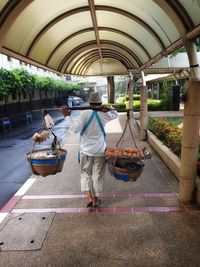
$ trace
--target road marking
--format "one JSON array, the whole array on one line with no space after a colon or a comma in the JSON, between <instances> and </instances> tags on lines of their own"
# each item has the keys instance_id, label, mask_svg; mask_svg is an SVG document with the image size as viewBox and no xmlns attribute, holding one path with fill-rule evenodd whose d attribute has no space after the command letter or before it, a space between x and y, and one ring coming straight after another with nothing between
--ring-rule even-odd
<instances>
[{"instance_id":1,"label":"road marking","mask_svg":"<svg viewBox=\"0 0 200 267\"><path fill-rule=\"evenodd\" d=\"M23 196L35 181L37 179L35 178L29 178L24 184L15 194L15 196Z\"/></svg>"},{"instance_id":2,"label":"road marking","mask_svg":"<svg viewBox=\"0 0 200 267\"><path fill-rule=\"evenodd\" d=\"M0 223L5 219L14 208L16 205L27 191L35 181L37 179L35 178L29 178L24 184L15 194L0 210Z\"/></svg>"},{"instance_id":3,"label":"road marking","mask_svg":"<svg viewBox=\"0 0 200 267\"><path fill-rule=\"evenodd\" d=\"M0 223L6 218L9 213L7 212L0 212Z\"/></svg>"},{"instance_id":4,"label":"road marking","mask_svg":"<svg viewBox=\"0 0 200 267\"><path fill-rule=\"evenodd\" d=\"M4 206L0 211L3 212L9 212L14 208L21 198L21 196L13 196Z\"/></svg>"}]
</instances>

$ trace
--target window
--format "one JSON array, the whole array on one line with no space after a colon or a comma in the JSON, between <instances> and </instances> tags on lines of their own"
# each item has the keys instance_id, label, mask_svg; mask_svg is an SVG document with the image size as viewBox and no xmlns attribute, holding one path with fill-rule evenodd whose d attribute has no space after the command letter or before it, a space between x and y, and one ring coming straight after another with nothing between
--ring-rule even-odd
<instances>
[{"instance_id":1,"label":"window","mask_svg":"<svg viewBox=\"0 0 200 267\"><path fill-rule=\"evenodd\" d=\"M7 60L9 61L13 61L12 60L10 56L7 56Z\"/></svg>"}]
</instances>

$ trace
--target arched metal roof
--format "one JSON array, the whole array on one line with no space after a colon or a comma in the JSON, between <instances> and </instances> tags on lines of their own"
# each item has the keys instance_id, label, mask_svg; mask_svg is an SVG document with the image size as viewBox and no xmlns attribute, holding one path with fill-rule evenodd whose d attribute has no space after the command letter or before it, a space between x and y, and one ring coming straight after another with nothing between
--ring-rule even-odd
<instances>
[{"instance_id":1,"label":"arched metal roof","mask_svg":"<svg viewBox=\"0 0 200 267\"><path fill-rule=\"evenodd\" d=\"M128 74L129 71L138 72L149 67L164 56L168 55L177 48L183 45L184 38L192 39L200 35L200 0L72 0L68 1L64 0L0 0L0 52L30 63L59 73L77 75L101 75Z\"/></svg>"}]
</instances>

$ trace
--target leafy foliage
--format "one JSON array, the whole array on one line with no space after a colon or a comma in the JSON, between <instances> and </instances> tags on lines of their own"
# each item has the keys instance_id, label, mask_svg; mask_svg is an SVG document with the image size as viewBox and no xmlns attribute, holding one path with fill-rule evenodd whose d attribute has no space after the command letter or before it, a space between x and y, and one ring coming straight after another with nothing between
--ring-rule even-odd
<instances>
[{"instance_id":1,"label":"leafy foliage","mask_svg":"<svg viewBox=\"0 0 200 267\"><path fill-rule=\"evenodd\" d=\"M150 117L148 123L148 129L161 141L168 147L179 157L181 157L181 150L182 134L182 130L176 127L173 122L167 119L160 118L156 118ZM199 150L198 157L197 161L200 162L200 144L199 146ZM198 165L197 170L197 174L200 175L200 165Z\"/></svg>"},{"instance_id":2,"label":"leafy foliage","mask_svg":"<svg viewBox=\"0 0 200 267\"><path fill-rule=\"evenodd\" d=\"M126 105L125 104L115 103L104 103L101 105L105 106L109 106L107 107L111 106L116 109L118 110L122 110L126 109Z\"/></svg>"},{"instance_id":3,"label":"leafy foliage","mask_svg":"<svg viewBox=\"0 0 200 267\"><path fill-rule=\"evenodd\" d=\"M14 91L16 84L16 80L15 76L12 71L11 71L1 68L0 71L0 95L3 96L8 96L13 89Z\"/></svg>"},{"instance_id":4,"label":"leafy foliage","mask_svg":"<svg viewBox=\"0 0 200 267\"><path fill-rule=\"evenodd\" d=\"M160 140L173 151L176 155L180 157L181 153L181 148L182 132L183 131L178 128L173 126L172 122L166 120L162 118L149 118L148 127L149 130L157 136L159 140Z\"/></svg>"},{"instance_id":5,"label":"leafy foliage","mask_svg":"<svg viewBox=\"0 0 200 267\"><path fill-rule=\"evenodd\" d=\"M1 68L0 71L0 96L7 96L14 91L16 91L19 95L23 92L27 92L31 97L33 90L37 89L41 91L45 91L45 94L47 94L47 91L51 90L64 91L69 91L70 93L74 91L78 91L82 89L81 85L76 84L68 83L48 77L43 77L31 74L27 71L23 69L6 70L6 69Z\"/></svg>"},{"instance_id":6,"label":"leafy foliage","mask_svg":"<svg viewBox=\"0 0 200 267\"><path fill-rule=\"evenodd\" d=\"M165 108L165 107L162 101L160 100L156 100L148 99L147 103L148 105L148 109L149 111L164 110ZM133 110L139 110L140 108L140 100L134 100L133 103ZM129 108L129 103L130 102L126 101L123 103L126 104L126 108Z\"/></svg>"}]
</instances>

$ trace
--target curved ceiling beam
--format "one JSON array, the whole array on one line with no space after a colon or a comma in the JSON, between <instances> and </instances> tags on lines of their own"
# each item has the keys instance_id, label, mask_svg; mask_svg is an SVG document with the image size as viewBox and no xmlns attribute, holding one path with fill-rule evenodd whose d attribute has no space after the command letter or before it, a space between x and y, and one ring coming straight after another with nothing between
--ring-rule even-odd
<instances>
[{"instance_id":1,"label":"curved ceiling beam","mask_svg":"<svg viewBox=\"0 0 200 267\"><path fill-rule=\"evenodd\" d=\"M72 34L68 36L59 43L53 50L49 56L45 64L48 65L50 61L53 56L62 45L67 42L71 39L79 35L80 34L87 33L85 32L93 31L93 28L85 28L87 29L83 29Z\"/></svg>"},{"instance_id":2,"label":"curved ceiling beam","mask_svg":"<svg viewBox=\"0 0 200 267\"><path fill-rule=\"evenodd\" d=\"M80 75L84 75L85 73L86 72L87 72L90 67L94 62L95 64L95 60L94 60L88 64L87 67L83 68L85 69L80 73ZM128 71L127 69L127 73L128 75Z\"/></svg>"},{"instance_id":3,"label":"curved ceiling beam","mask_svg":"<svg viewBox=\"0 0 200 267\"><path fill-rule=\"evenodd\" d=\"M100 57L102 58L101 46L100 41L98 29L97 22L95 7L95 5L94 0L88 0L89 8L90 8L90 12L92 20L94 31L95 35L98 48Z\"/></svg>"},{"instance_id":4,"label":"curved ceiling beam","mask_svg":"<svg viewBox=\"0 0 200 267\"><path fill-rule=\"evenodd\" d=\"M127 38L138 45L139 46L142 51L143 49L144 54L150 59L151 57L150 55L143 45L136 39L130 35L120 30L114 28L106 27L99 27L98 29L101 31L106 31L113 32L119 34L120 34L125 37Z\"/></svg>"},{"instance_id":5,"label":"curved ceiling beam","mask_svg":"<svg viewBox=\"0 0 200 267\"><path fill-rule=\"evenodd\" d=\"M129 62L129 59L128 59L123 55L120 54L116 52L117 53L113 53L113 51L105 50L104 52L103 50L103 55L106 57L114 58L115 60L115 58L119 60L122 64L123 61L123 65L128 69L130 69L134 66L130 63L132 62Z\"/></svg>"},{"instance_id":6,"label":"curved ceiling beam","mask_svg":"<svg viewBox=\"0 0 200 267\"><path fill-rule=\"evenodd\" d=\"M85 63L82 67L81 65L81 68L77 71L79 72L71 72L76 75L80 74L85 70L83 69L88 68L86 67L90 64L91 60L97 61L99 58L100 60L99 55L96 56L92 58L94 59L91 59L86 62Z\"/></svg>"},{"instance_id":7,"label":"curved ceiling beam","mask_svg":"<svg viewBox=\"0 0 200 267\"><path fill-rule=\"evenodd\" d=\"M0 40L0 49L2 46L2 44L5 37L7 33L17 18L23 11L33 0L26 0L22 1L18 0L10 0L5 6L2 10L0 14L0 33L1 31Z\"/></svg>"},{"instance_id":8,"label":"curved ceiling beam","mask_svg":"<svg viewBox=\"0 0 200 267\"><path fill-rule=\"evenodd\" d=\"M165 46L158 34L154 31L154 29L150 27L147 23L140 18L133 14L121 9L114 7L106 6L102 6L98 5L94 7L96 8L94 9L104 11L109 11L115 13L117 13L129 18L134 21L141 25L144 28L150 33L159 45L162 50L163 48L164 50Z\"/></svg>"},{"instance_id":9,"label":"curved ceiling beam","mask_svg":"<svg viewBox=\"0 0 200 267\"><path fill-rule=\"evenodd\" d=\"M52 20L40 30L40 31L34 39L31 44L26 55L27 57L31 57L31 54L34 48L45 33L52 27L57 23L63 19L64 19L72 15L82 12L86 12L86 11L90 12L90 8L88 6L84 6L84 7L77 8L66 12L62 14L61 14ZM115 13L117 13L129 18L134 21L138 23L148 31L159 45L161 49L165 48L164 44L161 39L155 31L145 22L138 17L126 11L122 10L118 8L105 6L97 6L99 5L95 6L95 10L108 11Z\"/></svg>"},{"instance_id":10,"label":"curved ceiling beam","mask_svg":"<svg viewBox=\"0 0 200 267\"><path fill-rule=\"evenodd\" d=\"M151 59L151 57L150 55L143 45L133 37L130 35L124 32L117 29L112 28L108 27L99 27L98 30L101 31L116 32L114 33L121 34L123 36L124 36L133 42L136 43L148 58ZM80 34L85 33L91 31L93 31L93 28L88 28L81 30L74 33L62 40L54 49L49 56L45 64L48 65L51 60L51 59L53 56L62 45L67 42L71 39L79 35Z\"/></svg>"},{"instance_id":11,"label":"curved ceiling beam","mask_svg":"<svg viewBox=\"0 0 200 267\"><path fill-rule=\"evenodd\" d=\"M76 61L70 69L70 72L74 73L78 73L80 68L82 68L82 67L88 59L92 59L91 58L96 56L98 54L95 50L95 52L87 53L88 54L86 58L84 53L84 58L81 59ZM109 57L115 58L119 60L123 61L123 65L129 69L133 67L129 61L128 63L128 59L118 53L111 51L102 49L103 58L104 57L109 55Z\"/></svg>"},{"instance_id":12,"label":"curved ceiling beam","mask_svg":"<svg viewBox=\"0 0 200 267\"><path fill-rule=\"evenodd\" d=\"M168 0L167 2L172 8L181 20L185 27L187 31L189 31L195 27L195 25L192 20L190 16L186 10L183 6L180 1Z\"/></svg>"},{"instance_id":13,"label":"curved ceiling beam","mask_svg":"<svg viewBox=\"0 0 200 267\"><path fill-rule=\"evenodd\" d=\"M112 58L117 60L122 63L123 66L127 69L131 69L133 66L125 59L120 55L116 53L113 53L113 51L109 52L110 51L104 51L102 48L102 52L103 58ZM96 58L97 53L93 53L85 59L84 58L84 62L81 63L75 68L74 72L73 69L74 67L71 68L70 72L75 74L77 73L81 73L83 68L87 67L88 61L90 64L91 60L95 62L97 60L101 58Z\"/></svg>"},{"instance_id":14,"label":"curved ceiling beam","mask_svg":"<svg viewBox=\"0 0 200 267\"><path fill-rule=\"evenodd\" d=\"M89 41L91 42L84 43L84 44L77 47L72 50L62 61L58 69L62 72L63 71L65 71L68 66L73 59L74 58L80 53L84 51L89 48L90 45L94 46L91 48L94 48L96 43L93 41ZM108 46L112 45L118 48L120 48L124 51L130 55L135 62L135 67L139 68L142 64L136 55L126 47L121 44L117 43L117 42L101 40L101 45L108 45Z\"/></svg>"},{"instance_id":15,"label":"curved ceiling beam","mask_svg":"<svg viewBox=\"0 0 200 267\"><path fill-rule=\"evenodd\" d=\"M106 54L106 53L102 51L103 57L106 58L113 58L121 62L125 67L129 69L129 67L127 67L127 62L125 62L123 58L118 55L119 56L115 55L115 57L112 53L112 55L110 54ZM85 63L80 64L76 67L74 71L73 70L72 68L72 73L78 73L82 71L82 68L84 68L86 63L90 60L96 57L95 56L94 54L92 57L88 58L88 60L86 61L83 62ZM95 59L97 60L100 58Z\"/></svg>"},{"instance_id":16,"label":"curved ceiling beam","mask_svg":"<svg viewBox=\"0 0 200 267\"><path fill-rule=\"evenodd\" d=\"M112 58L113 58L119 61L128 69L129 69L133 68L132 64L129 61L125 56L111 50L107 49L102 49L103 58L107 57ZM75 73L79 72L79 68L80 70L88 60L93 59L91 58L97 55L97 54L95 51L88 56L81 61L83 62L77 62L71 67L70 72ZM77 65L78 63L78 66L74 66ZM74 68L74 72L73 70Z\"/></svg>"},{"instance_id":17,"label":"curved ceiling beam","mask_svg":"<svg viewBox=\"0 0 200 267\"><path fill-rule=\"evenodd\" d=\"M130 69L130 68L134 68L134 66L128 58L124 55L119 52L113 51L110 49L102 49L102 51L104 51L105 53L105 51L110 53L111 55L113 52L113 55L119 55L128 63L124 66L126 67ZM77 59L75 63L74 64L70 69L69 67L69 72L71 72L73 70L74 66L75 65L80 62L81 59ZM90 55L91 55L93 51L91 51L87 53L89 54ZM86 54L83 55L83 56L84 57ZM67 65L66 69L68 67Z\"/></svg>"},{"instance_id":18,"label":"curved ceiling beam","mask_svg":"<svg viewBox=\"0 0 200 267\"><path fill-rule=\"evenodd\" d=\"M93 57L97 57L98 55L98 53L96 49L94 52L90 53L89 52L87 56L85 55L83 55L85 56L75 62L70 69L70 72L74 73L78 73L80 68L85 64L85 62ZM97 58L100 59L100 57Z\"/></svg>"},{"instance_id":19,"label":"curved ceiling beam","mask_svg":"<svg viewBox=\"0 0 200 267\"><path fill-rule=\"evenodd\" d=\"M79 54L87 49L91 48L94 48L96 44L96 42L92 41L90 41L73 49L62 61L58 68L59 71L64 72L72 60ZM135 62L137 68L142 65L142 64L135 54L126 47L121 44L112 41L108 41L102 40L101 42L101 46L104 45L112 46L112 45L123 50L131 56Z\"/></svg>"},{"instance_id":20,"label":"curved ceiling beam","mask_svg":"<svg viewBox=\"0 0 200 267\"><path fill-rule=\"evenodd\" d=\"M85 58L87 58L92 55L96 55L97 53L97 49L96 48L89 51L85 51L87 52L83 54L82 53L78 59L77 57L77 62L73 63L74 64L70 67L73 69L79 60L80 64L82 64L82 62L83 62Z\"/></svg>"},{"instance_id":21,"label":"curved ceiling beam","mask_svg":"<svg viewBox=\"0 0 200 267\"><path fill-rule=\"evenodd\" d=\"M126 64L125 63L121 58L117 58L115 55L115 58L112 54L112 56L108 54L107 57L104 53L104 58L111 58L120 62L127 70L127 73L130 68L127 68ZM88 69L88 67L96 61L99 60L94 58L90 60L83 66L82 67L79 72L80 73L82 74L83 73L83 69Z\"/></svg>"},{"instance_id":22,"label":"curved ceiling beam","mask_svg":"<svg viewBox=\"0 0 200 267\"><path fill-rule=\"evenodd\" d=\"M57 23L66 18L72 15L79 13L88 11L89 12L90 10L88 6L84 6L84 7L77 8L66 12L61 14L60 15L56 17L44 26L33 40L30 46L26 55L28 57L30 57L32 52L34 48L45 33L52 27Z\"/></svg>"},{"instance_id":23,"label":"curved ceiling beam","mask_svg":"<svg viewBox=\"0 0 200 267\"><path fill-rule=\"evenodd\" d=\"M181 10L180 6L173 4L172 6L172 1L160 0L153 0L167 15L171 20L174 24L181 36L183 36L186 34L187 30L191 29L191 26L189 22L188 24L188 18L187 21L186 25L185 26L183 22L185 18L187 18L187 14L185 14L183 8ZM176 11L177 10L180 12L176 13ZM173 8L177 7L176 8L176 9ZM181 17L178 16L180 15Z\"/></svg>"}]
</instances>

